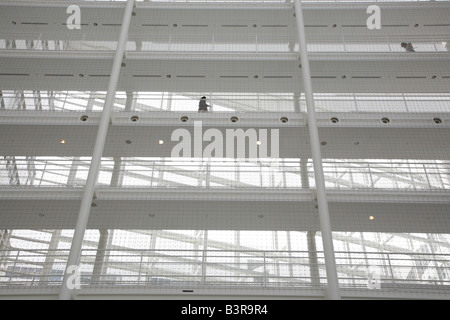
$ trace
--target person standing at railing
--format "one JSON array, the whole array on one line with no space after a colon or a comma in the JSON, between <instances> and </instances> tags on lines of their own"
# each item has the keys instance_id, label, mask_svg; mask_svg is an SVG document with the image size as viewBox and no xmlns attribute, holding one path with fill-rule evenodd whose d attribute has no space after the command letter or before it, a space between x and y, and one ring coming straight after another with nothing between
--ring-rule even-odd
<instances>
[{"instance_id":1,"label":"person standing at railing","mask_svg":"<svg viewBox=\"0 0 450 320\"><path fill-rule=\"evenodd\" d=\"M403 42L402 44L401 42L401 47L405 49L406 52L415 52L415 47L410 43Z\"/></svg>"},{"instance_id":2,"label":"person standing at railing","mask_svg":"<svg viewBox=\"0 0 450 320\"><path fill-rule=\"evenodd\" d=\"M208 108L211 108L211 106L206 103L206 98L204 95L199 102L199 110L197 111L202 112L208 112Z\"/></svg>"}]
</instances>

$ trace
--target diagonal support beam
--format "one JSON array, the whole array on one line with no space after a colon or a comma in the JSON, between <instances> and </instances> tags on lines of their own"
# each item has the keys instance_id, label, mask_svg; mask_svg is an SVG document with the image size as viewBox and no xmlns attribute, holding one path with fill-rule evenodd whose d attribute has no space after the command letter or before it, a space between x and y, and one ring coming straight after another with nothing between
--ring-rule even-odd
<instances>
[{"instance_id":1,"label":"diagonal support beam","mask_svg":"<svg viewBox=\"0 0 450 320\"><path fill-rule=\"evenodd\" d=\"M109 82L107 95L103 112L97 135L94 151L88 176L81 204L77 222L73 238L66 271L64 277L62 287L59 298L62 300L68 300L71 298L73 289L69 288L68 283L71 275L68 271L69 268L79 265L81 254L82 244L90 213L91 206L94 195L102 157L105 145L107 133L109 126L112 112L123 59L126 48L127 39L133 11L136 0L128 0L125 11L119 40L113 64L111 75Z\"/></svg>"},{"instance_id":2,"label":"diagonal support beam","mask_svg":"<svg viewBox=\"0 0 450 320\"><path fill-rule=\"evenodd\" d=\"M331 225L328 206L320 145L320 141L316 119L311 77L307 47L302 7L301 0L295 0L294 4L297 23L302 74L307 108L308 126L310 137L310 142L314 168L320 224L321 228L327 276L327 298L334 300L340 299L340 294L334 250L332 236Z\"/></svg>"}]
</instances>

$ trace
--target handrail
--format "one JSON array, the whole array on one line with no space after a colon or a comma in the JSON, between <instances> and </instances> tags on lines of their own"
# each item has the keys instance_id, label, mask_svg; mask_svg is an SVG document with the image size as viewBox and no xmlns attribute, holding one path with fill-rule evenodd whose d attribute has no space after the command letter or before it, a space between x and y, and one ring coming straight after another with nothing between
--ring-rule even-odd
<instances>
[{"instance_id":1,"label":"handrail","mask_svg":"<svg viewBox=\"0 0 450 320\"><path fill-rule=\"evenodd\" d=\"M151 287L198 286L228 286L245 287L264 286L274 288L323 287L327 279L312 270L316 268L324 269L323 252L317 251L314 260L307 250L280 251L276 250L231 250L151 249L83 249L81 261L81 283L82 287L121 286ZM335 251L340 286L349 289L375 289L367 282L374 277L379 281L377 288L387 290L408 290L408 288L429 292L442 291L450 285L450 254L440 253ZM10 288L28 286L60 286L69 250L52 249L48 250L36 249L18 249L11 248L0 251L0 288ZM94 275L93 268L98 262L97 256L103 257L103 272Z\"/></svg>"},{"instance_id":2,"label":"handrail","mask_svg":"<svg viewBox=\"0 0 450 320\"><path fill-rule=\"evenodd\" d=\"M124 167L121 171L114 170L114 161L107 159L103 159L100 172L114 174L136 179L140 181L133 180L129 182L125 179L122 184L114 187L129 188L137 187L166 189L179 188L205 188L213 190L226 188L241 189L281 189L286 190L305 189L300 175L304 169L298 160L293 159L252 162L235 162L228 159L214 160L206 167L206 162L196 161L158 160L154 158L142 159L129 159L121 160ZM450 190L450 163L446 161L382 160L351 160L347 161L331 160L323 160L323 166L327 188L331 190L350 190L354 189L383 190ZM85 173L89 170L89 159L36 157L29 159L25 157L14 157L14 159L0 159L0 172L5 170L0 181L0 186L7 186L19 188L26 186L67 188L84 187L85 181L74 176L74 168L78 174ZM176 184L158 177L158 172L168 173L180 176ZM312 186L314 173L309 163L306 168ZM10 176L13 174L19 178L20 185L12 186ZM100 174L99 185L107 188L110 184L110 180L104 180ZM214 186L207 185L206 180L214 182ZM31 160L33 165L31 171L28 166ZM203 186L198 186L198 181L204 181ZM236 174L237 170L240 174L240 178ZM205 172L209 178L205 180ZM27 179L31 174L33 179ZM196 179L194 185L191 179Z\"/></svg>"}]
</instances>

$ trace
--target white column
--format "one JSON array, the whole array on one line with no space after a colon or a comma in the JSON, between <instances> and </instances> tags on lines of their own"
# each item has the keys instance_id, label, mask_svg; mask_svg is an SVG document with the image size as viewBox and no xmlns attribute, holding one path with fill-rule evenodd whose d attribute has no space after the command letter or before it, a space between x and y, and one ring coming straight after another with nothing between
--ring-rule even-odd
<instances>
[{"instance_id":1,"label":"white column","mask_svg":"<svg viewBox=\"0 0 450 320\"><path fill-rule=\"evenodd\" d=\"M125 110L123 111L130 111L134 110L135 104L134 96L134 92L128 91L127 90L126 95L127 99L126 97Z\"/></svg>"},{"instance_id":2,"label":"white column","mask_svg":"<svg viewBox=\"0 0 450 320\"><path fill-rule=\"evenodd\" d=\"M327 197L326 192L319 138L318 130L316 121L315 110L312 86L306 40L303 14L300 0L295 0L295 13L297 21L297 27L301 60L303 82L305 93L307 109L308 125L312 155L314 167L317 196L319 215L322 237L327 275L327 298L335 300L340 298L340 294L335 257L332 236Z\"/></svg>"},{"instance_id":3,"label":"white column","mask_svg":"<svg viewBox=\"0 0 450 320\"><path fill-rule=\"evenodd\" d=\"M5 110L6 108L6 107L3 96L2 90L0 90L0 110Z\"/></svg>"},{"instance_id":4,"label":"white column","mask_svg":"<svg viewBox=\"0 0 450 320\"><path fill-rule=\"evenodd\" d=\"M109 238L109 233L107 229L100 229L99 232L100 235L98 243L97 249L91 281L91 285L98 285L103 279L105 267L105 258L107 254L106 250Z\"/></svg>"},{"instance_id":5,"label":"white column","mask_svg":"<svg viewBox=\"0 0 450 320\"><path fill-rule=\"evenodd\" d=\"M89 218L91 205L95 189L108 129L113 108L113 103L115 98L117 86L120 74L121 66L125 51L129 28L131 22L132 12L135 4L135 0L128 0L124 15L120 36L117 46L116 54L114 60L106 99L101 120L98 131L90 168L82 200L68 260L67 267L79 265L81 255L82 243ZM65 272L59 299L66 300L70 299L72 295L72 291L68 286L68 281L71 274Z\"/></svg>"},{"instance_id":6,"label":"white column","mask_svg":"<svg viewBox=\"0 0 450 320\"><path fill-rule=\"evenodd\" d=\"M307 240L308 252L310 271L311 279L311 283L314 289L315 288L319 288L320 284L320 275L318 262L317 251L316 243L315 238L316 232L314 231L308 231L307 234Z\"/></svg>"}]
</instances>

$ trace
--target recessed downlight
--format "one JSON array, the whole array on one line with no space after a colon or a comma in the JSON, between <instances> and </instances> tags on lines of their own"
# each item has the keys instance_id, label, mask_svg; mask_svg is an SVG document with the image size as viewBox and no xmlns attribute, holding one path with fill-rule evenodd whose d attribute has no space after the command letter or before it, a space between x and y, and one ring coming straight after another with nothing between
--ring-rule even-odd
<instances>
[{"instance_id":1,"label":"recessed downlight","mask_svg":"<svg viewBox=\"0 0 450 320\"><path fill-rule=\"evenodd\" d=\"M373 216L369 216L369 220L371 220L371 221L375 219L375 217Z\"/></svg>"},{"instance_id":2,"label":"recessed downlight","mask_svg":"<svg viewBox=\"0 0 450 320\"><path fill-rule=\"evenodd\" d=\"M60 141L61 144L66 144L66 140L63 139L61 140Z\"/></svg>"},{"instance_id":3,"label":"recessed downlight","mask_svg":"<svg viewBox=\"0 0 450 320\"><path fill-rule=\"evenodd\" d=\"M433 122L436 124L441 124L442 122L442 120L441 119L436 117L436 118L433 119Z\"/></svg>"},{"instance_id":4,"label":"recessed downlight","mask_svg":"<svg viewBox=\"0 0 450 320\"><path fill-rule=\"evenodd\" d=\"M165 143L163 139L162 141L161 138L158 142L159 145L163 145Z\"/></svg>"}]
</instances>

